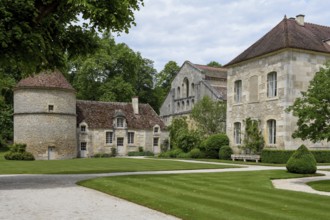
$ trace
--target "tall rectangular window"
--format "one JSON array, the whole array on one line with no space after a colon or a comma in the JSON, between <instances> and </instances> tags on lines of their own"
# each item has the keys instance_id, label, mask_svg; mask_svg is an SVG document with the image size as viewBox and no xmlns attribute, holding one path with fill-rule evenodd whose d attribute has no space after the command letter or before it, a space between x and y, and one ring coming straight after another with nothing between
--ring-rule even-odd
<instances>
[{"instance_id":1,"label":"tall rectangular window","mask_svg":"<svg viewBox=\"0 0 330 220\"><path fill-rule=\"evenodd\" d=\"M106 132L106 144L112 144L113 142L113 132Z\"/></svg>"},{"instance_id":2,"label":"tall rectangular window","mask_svg":"<svg viewBox=\"0 0 330 220\"><path fill-rule=\"evenodd\" d=\"M117 146L124 146L124 138L117 138Z\"/></svg>"},{"instance_id":3,"label":"tall rectangular window","mask_svg":"<svg viewBox=\"0 0 330 220\"><path fill-rule=\"evenodd\" d=\"M276 144L276 121L272 119L267 121L268 133L268 140L269 144Z\"/></svg>"},{"instance_id":4,"label":"tall rectangular window","mask_svg":"<svg viewBox=\"0 0 330 220\"><path fill-rule=\"evenodd\" d=\"M155 147L159 146L159 138L153 138L153 146Z\"/></svg>"},{"instance_id":5,"label":"tall rectangular window","mask_svg":"<svg viewBox=\"0 0 330 220\"><path fill-rule=\"evenodd\" d=\"M237 80L236 82L235 80L234 89L234 100L236 103L240 103L242 98L242 82L241 80Z\"/></svg>"},{"instance_id":6,"label":"tall rectangular window","mask_svg":"<svg viewBox=\"0 0 330 220\"><path fill-rule=\"evenodd\" d=\"M134 132L128 132L128 144L133 144L134 142Z\"/></svg>"},{"instance_id":7,"label":"tall rectangular window","mask_svg":"<svg viewBox=\"0 0 330 220\"><path fill-rule=\"evenodd\" d=\"M117 127L124 127L124 118L117 118Z\"/></svg>"},{"instance_id":8,"label":"tall rectangular window","mask_svg":"<svg viewBox=\"0 0 330 220\"><path fill-rule=\"evenodd\" d=\"M267 97L276 97L277 95L277 74L276 72L272 72L267 75Z\"/></svg>"},{"instance_id":9,"label":"tall rectangular window","mask_svg":"<svg viewBox=\"0 0 330 220\"><path fill-rule=\"evenodd\" d=\"M240 143L241 145L241 124L240 122L236 122L235 124L234 122L234 140L235 144L239 145Z\"/></svg>"},{"instance_id":10,"label":"tall rectangular window","mask_svg":"<svg viewBox=\"0 0 330 220\"><path fill-rule=\"evenodd\" d=\"M86 151L87 149L87 143L85 142L81 142L80 145L80 150L82 151Z\"/></svg>"}]
</instances>

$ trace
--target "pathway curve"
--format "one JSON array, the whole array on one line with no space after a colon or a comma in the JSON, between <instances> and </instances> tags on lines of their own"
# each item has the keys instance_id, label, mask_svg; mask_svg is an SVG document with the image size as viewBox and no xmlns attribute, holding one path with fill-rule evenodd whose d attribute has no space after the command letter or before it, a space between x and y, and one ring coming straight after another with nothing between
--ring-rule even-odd
<instances>
[{"instance_id":1,"label":"pathway curve","mask_svg":"<svg viewBox=\"0 0 330 220\"><path fill-rule=\"evenodd\" d=\"M119 173L60 175L0 175L0 219L14 219L46 219L50 220L57 219L71 219L69 220L82 219L126 219L176 219L175 217L161 213L151 209L90 189L79 186L75 184L77 181L99 177L111 176L134 175L180 174L187 173L235 172L244 171L275 170L282 170L286 168L282 167L261 166L253 165L243 165L239 164L240 168L212 169L190 170L162 171L129 172ZM272 182L276 188L294 190L298 185L302 185L300 182L307 178L302 178L294 182ZM215 162L211 162L182 160L182 162L199 163L220 164ZM326 178L330 179L330 172L323 172L327 175L324 177L312 177L315 178ZM298 191L306 191L305 187Z\"/></svg>"}]
</instances>

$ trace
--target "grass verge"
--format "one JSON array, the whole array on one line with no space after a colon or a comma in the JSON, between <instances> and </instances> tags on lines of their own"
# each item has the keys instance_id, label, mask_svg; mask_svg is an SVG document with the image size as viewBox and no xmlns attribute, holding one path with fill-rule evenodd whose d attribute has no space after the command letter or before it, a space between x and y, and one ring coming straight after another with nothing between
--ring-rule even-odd
<instances>
[{"instance_id":1,"label":"grass verge","mask_svg":"<svg viewBox=\"0 0 330 220\"><path fill-rule=\"evenodd\" d=\"M330 180L320 180L322 181L317 181L309 182L306 184L310 186L314 189L320 191L330 192Z\"/></svg>"},{"instance_id":2,"label":"grass verge","mask_svg":"<svg viewBox=\"0 0 330 220\"><path fill-rule=\"evenodd\" d=\"M93 159L75 159L67 160L23 161L14 161L0 160L0 174L74 174L97 173L122 172L149 171L174 170L183 170L206 169L219 169L223 168L238 167L231 165L222 165L204 164L186 163L178 161L151 160L145 159L119 158L95 158Z\"/></svg>"},{"instance_id":3,"label":"grass verge","mask_svg":"<svg viewBox=\"0 0 330 220\"><path fill-rule=\"evenodd\" d=\"M289 173L285 171L255 171L253 172L211 173L203 174L158 175L127 176L99 178L80 182L77 184L101 191L168 214L176 216L183 219L235 219L239 220L246 219L316 219L320 220L325 219L329 219L330 211L330 197L297 192L274 189L269 179L290 178L302 177L303 175Z\"/></svg>"}]
</instances>

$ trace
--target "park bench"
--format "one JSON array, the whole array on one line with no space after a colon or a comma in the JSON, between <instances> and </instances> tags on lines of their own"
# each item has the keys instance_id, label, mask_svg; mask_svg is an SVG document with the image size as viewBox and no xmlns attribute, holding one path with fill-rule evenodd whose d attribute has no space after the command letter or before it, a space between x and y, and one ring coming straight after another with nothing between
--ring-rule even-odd
<instances>
[{"instance_id":1,"label":"park bench","mask_svg":"<svg viewBox=\"0 0 330 220\"><path fill-rule=\"evenodd\" d=\"M258 164L258 162L260 159L260 155L256 155L240 154L232 154L231 157L232 161L235 161L236 159L239 160L243 160L245 162L248 160L256 161Z\"/></svg>"}]
</instances>

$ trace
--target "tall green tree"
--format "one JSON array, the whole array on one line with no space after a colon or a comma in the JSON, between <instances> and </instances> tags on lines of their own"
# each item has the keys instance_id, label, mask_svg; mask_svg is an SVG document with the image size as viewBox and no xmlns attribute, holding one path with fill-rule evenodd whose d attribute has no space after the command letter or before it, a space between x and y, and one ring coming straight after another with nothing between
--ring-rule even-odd
<instances>
[{"instance_id":1,"label":"tall green tree","mask_svg":"<svg viewBox=\"0 0 330 220\"><path fill-rule=\"evenodd\" d=\"M201 100L196 103L192 110L191 115L192 119L197 123L198 130L199 128L203 134L208 135L219 133L225 133L226 127L226 103L221 101L215 101L210 98L211 97L205 96L201 99Z\"/></svg>"},{"instance_id":2,"label":"tall green tree","mask_svg":"<svg viewBox=\"0 0 330 220\"><path fill-rule=\"evenodd\" d=\"M163 102L168 94L171 88L171 83L177 74L179 72L180 68L175 61L169 61L166 65L165 63L164 69L159 72L159 73L155 75L155 87L156 93L158 97L159 103L159 108Z\"/></svg>"},{"instance_id":3,"label":"tall green tree","mask_svg":"<svg viewBox=\"0 0 330 220\"><path fill-rule=\"evenodd\" d=\"M315 75L311 81L307 91L301 93L301 97L296 98L292 106L288 107L286 111L291 112L298 118L297 124L298 128L294 132L292 136L295 138L301 138L303 141L308 139L314 142L325 140L328 142L330 141L330 63L327 63L325 67L321 68Z\"/></svg>"},{"instance_id":4,"label":"tall green tree","mask_svg":"<svg viewBox=\"0 0 330 220\"><path fill-rule=\"evenodd\" d=\"M208 63L207 66L214 67L221 67L223 66L219 63L215 61L212 61Z\"/></svg>"},{"instance_id":5,"label":"tall green tree","mask_svg":"<svg viewBox=\"0 0 330 220\"><path fill-rule=\"evenodd\" d=\"M94 50L98 46L93 39L97 32L111 31L116 32L128 31L131 26L135 25L134 18L134 12L143 4L142 0L100 0L94 1L82 0L2 0L0 2L0 66L15 66L23 72L30 74L38 71L42 69L55 68L62 68L65 64L65 54L71 57L81 54L85 54Z\"/></svg>"}]
</instances>

